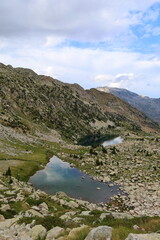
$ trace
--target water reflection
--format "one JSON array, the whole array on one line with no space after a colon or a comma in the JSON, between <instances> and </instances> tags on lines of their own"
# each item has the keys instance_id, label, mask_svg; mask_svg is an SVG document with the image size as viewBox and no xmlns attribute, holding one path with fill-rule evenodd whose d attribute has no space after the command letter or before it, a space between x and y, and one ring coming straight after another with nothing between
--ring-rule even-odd
<instances>
[{"instance_id":1,"label":"water reflection","mask_svg":"<svg viewBox=\"0 0 160 240\"><path fill-rule=\"evenodd\" d=\"M102 145L103 146L105 147L110 145L119 144L123 142L123 138L122 137L118 137L111 140L108 140L103 142Z\"/></svg>"},{"instance_id":2,"label":"water reflection","mask_svg":"<svg viewBox=\"0 0 160 240\"><path fill-rule=\"evenodd\" d=\"M112 196L121 192L119 189L119 186L115 185L113 187L109 187L107 184L94 180L88 175L82 172L75 168L71 168L69 163L64 162L55 156L54 156L46 166L44 170L38 171L35 175L31 177L29 181L36 187L50 194L54 194L59 191L63 191L64 192L71 197L78 198L92 202L96 203L105 202L109 201Z\"/></svg>"}]
</instances>

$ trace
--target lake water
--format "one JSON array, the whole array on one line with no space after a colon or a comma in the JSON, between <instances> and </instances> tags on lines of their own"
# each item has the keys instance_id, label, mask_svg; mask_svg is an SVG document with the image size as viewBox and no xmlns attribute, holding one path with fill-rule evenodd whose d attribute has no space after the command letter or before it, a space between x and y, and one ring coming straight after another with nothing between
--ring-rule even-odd
<instances>
[{"instance_id":1,"label":"lake water","mask_svg":"<svg viewBox=\"0 0 160 240\"><path fill-rule=\"evenodd\" d=\"M50 159L50 162L46 166L44 170L40 170L28 180L37 188L42 190L49 194L54 194L60 191L64 192L71 197L89 201L95 203L106 202L110 201L110 198L114 195L122 192L117 185L110 187L105 183L100 182L96 180L94 180L88 175L75 168L70 167L70 164L59 159L59 158L55 156Z\"/></svg>"},{"instance_id":2,"label":"lake water","mask_svg":"<svg viewBox=\"0 0 160 240\"><path fill-rule=\"evenodd\" d=\"M111 140L104 141L102 144L103 147L104 145L104 147L116 144L119 144L123 142L123 138L122 137L118 137L116 138L115 138Z\"/></svg>"},{"instance_id":3,"label":"lake water","mask_svg":"<svg viewBox=\"0 0 160 240\"><path fill-rule=\"evenodd\" d=\"M37 188L42 190L49 194L55 194L60 191L64 192L71 197L89 201L95 203L106 202L110 201L110 198L115 195L123 192L119 188L119 186L114 184L113 186L109 187L109 185L105 183L94 180L88 175L75 168L72 168L69 163L65 162L58 158L59 157L54 156L50 160L48 164L46 165L45 169L38 171L31 177L29 181ZM104 141L102 144L104 147L107 146L120 143L124 140L120 137L118 137L111 140Z\"/></svg>"}]
</instances>

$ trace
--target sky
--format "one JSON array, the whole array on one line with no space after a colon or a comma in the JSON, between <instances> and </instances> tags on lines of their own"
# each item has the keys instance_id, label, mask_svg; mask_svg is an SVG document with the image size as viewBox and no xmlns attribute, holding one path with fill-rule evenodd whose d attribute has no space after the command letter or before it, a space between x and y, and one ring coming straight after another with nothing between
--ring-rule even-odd
<instances>
[{"instance_id":1,"label":"sky","mask_svg":"<svg viewBox=\"0 0 160 240\"><path fill-rule=\"evenodd\" d=\"M51 76L64 82L73 83L77 83L86 89L90 88L103 86L124 88L142 95L156 98L160 96L160 0L57 0L0 0L0 62L15 67L24 67L33 69L37 73Z\"/></svg>"}]
</instances>

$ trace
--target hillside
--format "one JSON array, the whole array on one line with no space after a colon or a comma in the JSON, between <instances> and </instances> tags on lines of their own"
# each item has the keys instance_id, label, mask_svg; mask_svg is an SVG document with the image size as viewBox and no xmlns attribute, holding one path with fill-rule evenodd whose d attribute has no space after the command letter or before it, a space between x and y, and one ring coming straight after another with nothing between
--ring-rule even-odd
<instances>
[{"instance_id":1,"label":"hillside","mask_svg":"<svg viewBox=\"0 0 160 240\"><path fill-rule=\"evenodd\" d=\"M139 112L135 110L128 105L114 97L113 95L109 95L99 92L99 99L93 98L92 91L85 91L83 88L76 84L71 85L63 83L50 77L39 75L28 69L18 68L14 68L11 66L6 66L0 63L0 106L1 118L0 123L10 127L34 134L37 128L40 132L43 129L53 129L59 132L61 136L70 140L75 141L87 135L93 134L100 129L101 133L106 134L109 129L108 124L114 126L114 131L133 130L154 131L158 130L158 126ZM106 102L110 101L109 109L99 101L100 97L106 99ZM120 111L120 107L123 110L125 106L125 110Z\"/></svg>"},{"instance_id":2,"label":"hillside","mask_svg":"<svg viewBox=\"0 0 160 240\"><path fill-rule=\"evenodd\" d=\"M125 89L117 88L103 87L99 87L98 90L113 94L114 95L125 101L135 108L142 112L147 116L157 122L160 123L160 98L150 98L145 96L141 96L137 94L132 92Z\"/></svg>"},{"instance_id":3,"label":"hillside","mask_svg":"<svg viewBox=\"0 0 160 240\"><path fill-rule=\"evenodd\" d=\"M10 126L25 131L34 131L36 125L58 130L62 135L62 136L73 140L79 138L81 134L87 134L94 131L88 127L96 119L100 121L107 121L107 118L103 112L94 102L90 102L84 90L81 91L85 93L87 101L80 97L78 91L74 91L75 86L70 86L54 79L44 76L39 76L31 70L19 68L14 69L10 66L5 66L1 64L0 69L0 77L1 83L0 94L1 98L0 102L1 116L1 123L6 126Z\"/></svg>"},{"instance_id":4,"label":"hillside","mask_svg":"<svg viewBox=\"0 0 160 240\"><path fill-rule=\"evenodd\" d=\"M156 128L156 124L153 122L148 118L141 112L134 108L130 105L124 101L110 93L103 92L99 91L96 89L91 89L87 91L89 94L93 96L94 100L96 100L101 108L106 112L108 112L120 116L120 121L117 121L117 125L118 124L121 126L128 126L128 128L131 123L133 123L136 125L133 125L133 129L136 130L136 126L143 130L144 131L150 131L150 129L152 129Z\"/></svg>"}]
</instances>

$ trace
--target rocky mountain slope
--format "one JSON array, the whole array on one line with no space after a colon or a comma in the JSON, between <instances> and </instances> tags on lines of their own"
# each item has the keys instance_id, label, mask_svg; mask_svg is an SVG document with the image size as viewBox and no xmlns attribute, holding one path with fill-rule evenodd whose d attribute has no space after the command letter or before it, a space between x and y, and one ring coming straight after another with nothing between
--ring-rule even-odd
<instances>
[{"instance_id":1,"label":"rocky mountain slope","mask_svg":"<svg viewBox=\"0 0 160 240\"><path fill-rule=\"evenodd\" d=\"M106 112L107 112L118 115L120 117L119 122L117 118L117 124L119 124L119 126L130 126L130 124L134 123L136 124L132 126L132 129L136 131L137 128L141 129L144 131L150 131L150 128L153 128L157 125L149 119L141 112L134 108L130 105L124 101L110 93L103 92L99 91L96 89L91 89L87 91L90 95L92 95L94 100L96 100L101 108Z\"/></svg>"},{"instance_id":2,"label":"rocky mountain slope","mask_svg":"<svg viewBox=\"0 0 160 240\"><path fill-rule=\"evenodd\" d=\"M86 91L77 84L72 85L63 83L50 77L38 75L30 69L16 68L0 64L0 123L6 126L18 129L24 132L34 133L36 129L53 129L58 131L65 138L76 141L83 136L95 133L99 128L102 133L106 133L109 129L108 126L112 125L115 131L121 128L122 132L125 130L130 130L157 131L158 127L155 123L148 119L141 113L133 109L128 105L122 101L118 101L116 97L99 92L99 98L105 98L105 102L100 101L94 96L93 98L93 91ZM109 104L107 108L107 103Z\"/></svg>"},{"instance_id":3,"label":"rocky mountain slope","mask_svg":"<svg viewBox=\"0 0 160 240\"><path fill-rule=\"evenodd\" d=\"M147 116L157 122L160 123L160 98L150 98L145 96L141 96L137 94L132 92L125 89L117 88L104 87L103 87L96 88L100 91L103 91L109 93L111 93L123 100L125 101L135 108L142 112Z\"/></svg>"},{"instance_id":4,"label":"rocky mountain slope","mask_svg":"<svg viewBox=\"0 0 160 240\"><path fill-rule=\"evenodd\" d=\"M38 75L29 69L17 68L0 64L0 239L5 240L59 240L92 240L96 239L121 240L132 240L136 239L159 240L160 211L159 206L160 202L159 173L160 167L159 126L140 112L113 95L93 89L87 91L76 84L66 84L49 77ZM26 182L37 170L43 169L53 154L96 179L107 184L112 190L113 182L120 185L120 189L124 191L125 195L115 194L109 203L105 202L98 205L77 199L69 198L65 193L59 193L51 196L35 188ZM80 139L87 136L103 136L110 135L120 135L125 139L120 145L104 147L100 146L86 147L74 144Z\"/></svg>"}]
</instances>

